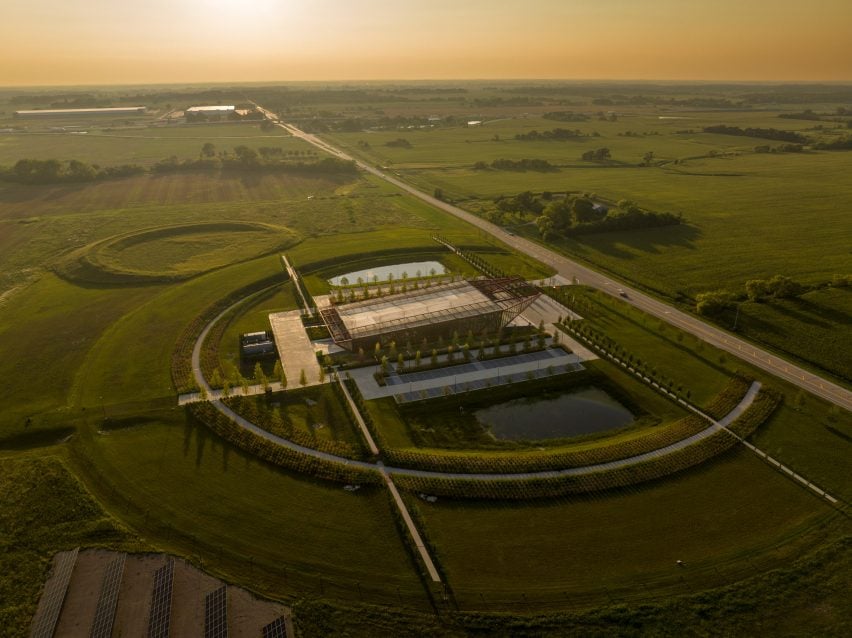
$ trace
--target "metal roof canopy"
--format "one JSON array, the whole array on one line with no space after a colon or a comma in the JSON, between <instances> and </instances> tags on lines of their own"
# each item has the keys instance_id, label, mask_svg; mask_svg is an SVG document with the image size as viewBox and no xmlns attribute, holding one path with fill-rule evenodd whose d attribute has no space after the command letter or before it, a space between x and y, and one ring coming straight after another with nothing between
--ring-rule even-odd
<instances>
[{"instance_id":1,"label":"metal roof canopy","mask_svg":"<svg viewBox=\"0 0 852 638\"><path fill-rule=\"evenodd\" d=\"M339 344L385 333L437 324L456 319L461 319L501 312L504 325L523 311L540 294L520 277L507 277L498 279L483 279L455 282L346 304L334 305L321 309L320 313L335 341Z\"/></svg>"}]
</instances>

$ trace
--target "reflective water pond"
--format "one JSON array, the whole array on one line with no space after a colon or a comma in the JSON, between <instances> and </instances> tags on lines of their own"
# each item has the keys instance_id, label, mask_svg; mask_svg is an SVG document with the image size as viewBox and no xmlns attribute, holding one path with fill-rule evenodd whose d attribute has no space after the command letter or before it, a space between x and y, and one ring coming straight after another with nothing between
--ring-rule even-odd
<instances>
[{"instance_id":1,"label":"reflective water pond","mask_svg":"<svg viewBox=\"0 0 852 638\"><path fill-rule=\"evenodd\" d=\"M603 390L595 387L587 387L557 395L515 399L475 411L474 415L479 422L490 429L491 433L498 439L521 440L533 440L561 438L594 433L620 428L630 424L634 419L633 414Z\"/></svg>"},{"instance_id":2,"label":"reflective water pond","mask_svg":"<svg viewBox=\"0 0 852 638\"><path fill-rule=\"evenodd\" d=\"M424 261L373 267L336 276L328 280L331 285L353 285L358 283L359 278L364 282L371 282L376 281L383 282L388 280L388 276L392 274L393 280L401 280L405 274L408 278L431 275L446 274L446 268L438 261Z\"/></svg>"}]
</instances>

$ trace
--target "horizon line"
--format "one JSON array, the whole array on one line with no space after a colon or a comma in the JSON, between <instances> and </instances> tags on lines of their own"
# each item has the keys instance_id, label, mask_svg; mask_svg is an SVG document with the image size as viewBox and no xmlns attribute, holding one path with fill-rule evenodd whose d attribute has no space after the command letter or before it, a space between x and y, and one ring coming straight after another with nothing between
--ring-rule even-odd
<instances>
[{"instance_id":1,"label":"horizon line","mask_svg":"<svg viewBox=\"0 0 852 638\"><path fill-rule=\"evenodd\" d=\"M518 77L496 78L479 77L461 78L386 78L292 80L281 79L273 80L222 80L210 81L198 80L166 81L162 82L150 81L121 83L117 82L27 84L0 84L0 90L19 89L46 89L60 87L140 87L144 86L217 85L250 85L317 84L321 83L336 84L382 84L405 83L481 83L486 82L507 83L530 82L534 83L617 84L635 83L642 84L684 84L767 85L852 85L852 78L839 80L798 79L794 80L752 79L691 79L687 78L667 79L644 78L640 79L620 78L590 78L586 79L566 77L560 78L522 78Z\"/></svg>"}]
</instances>

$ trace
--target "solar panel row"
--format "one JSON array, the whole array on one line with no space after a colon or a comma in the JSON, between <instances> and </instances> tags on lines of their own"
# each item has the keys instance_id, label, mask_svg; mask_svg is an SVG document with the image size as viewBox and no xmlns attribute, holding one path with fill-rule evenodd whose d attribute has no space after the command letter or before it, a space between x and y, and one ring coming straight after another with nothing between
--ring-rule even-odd
<instances>
[{"instance_id":1,"label":"solar panel row","mask_svg":"<svg viewBox=\"0 0 852 638\"><path fill-rule=\"evenodd\" d=\"M32 638L52 638L58 621L71 577L76 562L79 549L75 549L69 552L64 552L57 555L54 574L45 587L42 597L41 611L34 620L31 634Z\"/></svg>"},{"instance_id":2,"label":"solar panel row","mask_svg":"<svg viewBox=\"0 0 852 638\"><path fill-rule=\"evenodd\" d=\"M122 553L112 561L106 568L90 634L90 638L110 638L113 626L126 559L126 554Z\"/></svg>"},{"instance_id":3,"label":"solar panel row","mask_svg":"<svg viewBox=\"0 0 852 638\"><path fill-rule=\"evenodd\" d=\"M271 623L262 628L262 638L287 638L284 617L280 617Z\"/></svg>"},{"instance_id":4,"label":"solar panel row","mask_svg":"<svg viewBox=\"0 0 852 638\"><path fill-rule=\"evenodd\" d=\"M164 566L155 572L152 593L148 632L148 638L169 638L170 633L171 607L174 573L174 558L169 558Z\"/></svg>"},{"instance_id":5,"label":"solar panel row","mask_svg":"<svg viewBox=\"0 0 852 638\"><path fill-rule=\"evenodd\" d=\"M209 593L205 597L205 621L204 634L205 638L227 638L228 634L227 617L227 587L224 585L219 588Z\"/></svg>"}]
</instances>

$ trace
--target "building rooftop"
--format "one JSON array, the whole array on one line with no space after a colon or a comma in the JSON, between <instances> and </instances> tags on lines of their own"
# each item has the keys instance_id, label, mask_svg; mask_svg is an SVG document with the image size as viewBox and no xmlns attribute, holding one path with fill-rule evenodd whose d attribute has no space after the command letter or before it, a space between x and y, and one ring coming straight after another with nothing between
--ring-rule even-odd
<instances>
[{"instance_id":1,"label":"building rooftop","mask_svg":"<svg viewBox=\"0 0 852 638\"><path fill-rule=\"evenodd\" d=\"M64 115L87 114L116 114L137 113L146 111L146 107L142 106L133 106L129 107L102 107L82 108L60 109L46 109L24 110L15 111L15 116L40 115Z\"/></svg>"},{"instance_id":2,"label":"building rooftop","mask_svg":"<svg viewBox=\"0 0 852 638\"><path fill-rule=\"evenodd\" d=\"M207 105L205 106L193 106L186 109L185 113L215 112L230 112L235 110L235 105Z\"/></svg>"},{"instance_id":3,"label":"building rooftop","mask_svg":"<svg viewBox=\"0 0 852 638\"><path fill-rule=\"evenodd\" d=\"M495 315L504 326L532 303L540 293L520 277L474 279L438 285L350 303L334 304L331 297L316 298L319 313L336 343L345 347L357 340L417 329L461 319L469 319Z\"/></svg>"},{"instance_id":4,"label":"building rooftop","mask_svg":"<svg viewBox=\"0 0 852 638\"><path fill-rule=\"evenodd\" d=\"M390 329L411 328L456 318L460 318L501 311L501 306L467 281L461 281L354 303L339 305L336 309L341 321L353 339L381 333Z\"/></svg>"}]
</instances>

